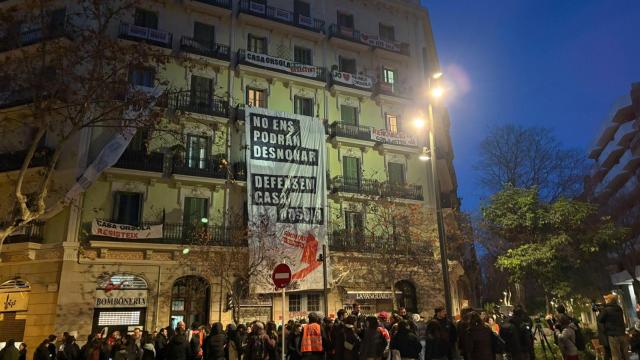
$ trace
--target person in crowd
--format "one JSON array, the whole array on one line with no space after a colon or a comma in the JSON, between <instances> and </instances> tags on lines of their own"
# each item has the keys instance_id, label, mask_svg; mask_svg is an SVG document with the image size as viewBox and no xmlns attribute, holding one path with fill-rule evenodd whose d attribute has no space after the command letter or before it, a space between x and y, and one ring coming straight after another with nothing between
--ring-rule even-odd
<instances>
[{"instance_id":1,"label":"person in crowd","mask_svg":"<svg viewBox=\"0 0 640 360\"><path fill-rule=\"evenodd\" d=\"M493 339L494 335L489 327L485 323L477 312L473 311L468 314L468 321L466 331L464 338L464 348L465 360L495 360L495 355L493 347Z\"/></svg>"},{"instance_id":2,"label":"person in crowd","mask_svg":"<svg viewBox=\"0 0 640 360\"><path fill-rule=\"evenodd\" d=\"M168 344L169 340L168 335L168 328L160 328L154 339L154 346L156 353L156 360L166 360L166 348Z\"/></svg>"},{"instance_id":3,"label":"person in crowd","mask_svg":"<svg viewBox=\"0 0 640 360\"><path fill-rule=\"evenodd\" d=\"M443 307L439 306L434 309L434 320L440 324L440 330L443 338L447 340L448 345L447 358L450 360L454 359L455 349L456 344L458 337L457 330L452 320L448 316L447 310Z\"/></svg>"},{"instance_id":4,"label":"person in crowd","mask_svg":"<svg viewBox=\"0 0 640 360\"><path fill-rule=\"evenodd\" d=\"M243 351L245 360L275 360L268 358L267 343L269 340L268 334L267 336L264 329L264 324L258 321L253 324L250 332L247 337L247 341L246 350Z\"/></svg>"},{"instance_id":5,"label":"person in crowd","mask_svg":"<svg viewBox=\"0 0 640 360\"><path fill-rule=\"evenodd\" d=\"M62 346L62 350L57 353L58 358L65 360L81 360L81 352L79 346L77 345L75 337L67 333L63 336L64 342Z\"/></svg>"},{"instance_id":6,"label":"person in crowd","mask_svg":"<svg viewBox=\"0 0 640 360\"><path fill-rule=\"evenodd\" d=\"M293 329L289 333L287 344L288 348L287 349L287 356L288 360L301 360L302 358L301 346L302 342L302 324L298 323L293 323Z\"/></svg>"},{"instance_id":7,"label":"person in crowd","mask_svg":"<svg viewBox=\"0 0 640 360\"><path fill-rule=\"evenodd\" d=\"M192 357L191 348L188 340L187 339L186 331L184 328L184 322L182 326L178 325L176 329L175 335L171 338L167 346L166 358L173 360L190 360Z\"/></svg>"},{"instance_id":8,"label":"person in crowd","mask_svg":"<svg viewBox=\"0 0 640 360\"><path fill-rule=\"evenodd\" d=\"M19 346L19 360L26 360L27 354L27 344L23 342Z\"/></svg>"},{"instance_id":9,"label":"person in crowd","mask_svg":"<svg viewBox=\"0 0 640 360\"><path fill-rule=\"evenodd\" d=\"M53 334L52 334L48 336L48 343L47 348L49 352L49 355L50 359L55 359L57 350L56 343L57 336Z\"/></svg>"},{"instance_id":10,"label":"person in crowd","mask_svg":"<svg viewBox=\"0 0 640 360\"><path fill-rule=\"evenodd\" d=\"M344 332L343 336L345 340L337 344L336 360L358 360L361 343L361 339L356 332L355 325L356 317L350 316L345 319L344 328Z\"/></svg>"},{"instance_id":11,"label":"person in crowd","mask_svg":"<svg viewBox=\"0 0 640 360\"><path fill-rule=\"evenodd\" d=\"M320 322L320 317L312 311L308 316L309 323L303 327L301 345L301 351L303 359L312 360L319 360L323 359L324 350L323 343L323 333Z\"/></svg>"},{"instance_id":12,"label":"person in crowd","mask_svg":"<svg viewBox=\"0 0 640 360\"><path fill-rule=\"evenodd\" d=\"M637 355L640 355L640 321L636 321L636 322L633 327L629 330L629 339L630 347L631 351Z\"/></svg>"},{"instance_id":13,"label":"person in crowd","mask_svg":"<svg viewBox=\"0 0 640 360\"><path fill-rule=\"evenodd\" d=\"M397 328L398 328L396 335L391 340L390 347L391 351L398 351L401 359L418 359L422 350L422 347L416 334L411 329L408 320L401 320L398 324Z\"/></svg>"},{"instance_id":14,"label":"person in crowd","mask_svg":"<svg viewBox=\"0 0 640 360\"><path fill-rule=\"evenodd\" d=\"M457 347L454 347L454 351L458 351L461 358L465 359L464 349L465 339L464 339L467 334L467 330L469 326L469 316L473 309L469 307L462 307L460 315L460 319L456 323L455 328L456 326L457 342ZM458 354L454 354L454 358L456 358Z\"/></svg>"},{"instance_id":15,"label":"person in crowd","mask_svg":"<svg viewBox=\"0 0 640 360\"><path fill-rule=\"evenodd\" d=\"M323 342L324 351L326 355L329 360L333 359L335 352L334 346L335 346L333 338L333 333L334 321L329 317L324 317L322 324L322 334L324 335Z\"/></svg>"},{"instance_id":16,"label":"person in crowd","mask_svg":"<svg viewBox=\"0 0 640 360\"><path fill-rule=\"evenodd\" d=\"M364 330L366 322L366 318L365 317L361 312L359 303L354 303L353 302L351 315L355 316L356 320L356 322L354 325L356 330L360 335Z\"/></svg>"},{"instance_id":17,"label":"person in crowd","mask_svg":"<svg viewBox=\"0 0 640 360\"><path fill-rule=\"evenodd\" d=\"M244 351L247 345L248 331L248 327L244 324L239 324L237 327L237 339L239 346L239 355L241 359L244 355Z\"/></svg>"},{"instance_id":18,"label":"person in crowd","mask_svg":"<svg viewBox=\"0 0 640 360\"><path fill-rule=\"evenodd\" d=\"M489 315L488 314L485 321L487 325L495 334L499 334L500 330L500 326L499 325L495 320L493 316Z\"/></svg>"},{"instance_id":19,"label":"person in crowd","mask_svg":"<svg viewBox=\"0 0 640 360\"><path fill-rule=\"evenodd\" d=\"M266 342L267 350L269 359L274 360L279 359L278 342L277 325L272 321L268 321L265 328L265 333L268 338Z\"/></svg>"},{"instance_id":20,"label":"person in crowd","mask_svg":"<svg viewBox=\"0 0 640 360\"><path fill-rule=\"evenodd\" d=\"M618 304L618 298L616 294L609 294L604 296L605 303L598 315L597 322L602 325L602 329L604 334L607 338L611 353L612 360L629 360L629 355L627 350L629 346L625 331L624 317L622 308Z\"/></svg>"},{"instance_id":21,"label":"person in crowd","mask_svg":"<svg viewBox=\"0 0 640 360\"><path fill-rule=\"evenodd\" d=\"M411 314L408 313L405 307L402 306L398 308L398 310L397 314L404 320L411 320Z\"/></svg>"},{"instance_id":22,"label":"person in crowd","mask_svg":"<svg viewBox=\"0 0 640 360\"><path fill-rule=\"evenodd\" d=\"M442 328L441 322L434 318L426 323L425 346L425 360L447 360L450 352L450 344L447 331L446 333Z\"/></svg>"},{"instance_id":23,"label":"person in crowd","mask_svg":"<svg viewBox=\"0 0 640 360\"><path fill-rule=\"evenodd\" d=\"M203 349L205 341L206 334L205 333L204 326L201 326L199 322L193 322L190 330L187 336L190 346L190 350L194 360L202 360L204 354Z\"/></svg>"},{"instance_id":24,"label":"person in crowd","mask_svg":"<svg viewBox=\"0 0 640 360\"><path fill-rule=\"evenodd\" d=\"M330 348L331 356L335 359L339 358L338 352L342 350L343 347L340 344L344 342L345 329L344 328L346 315L346 311L344 309L340 309L337 313L337 318L336 318L330 331L327 336L329 337L330 341Z\"/></svg>"},{"instance_id":25,"label":"person in crowd","mask_svg":"<svg viewBox=\"0 0 640 360\"><path fill-rule=\"evenodd\" d=\"M231 360L239 360L241 352L241 345L236 327L234 324L228 324L226 330L226 342L227 344L225 348L225 355L226 359ZM213 334L213 328L212 331Z\"/></svg>"},{"instance_id":26,"label":"person in crowd","mask_svg":"<svg viewBox=\"0 0 640 360\"><path fill-rule=\"evenodd\" d=\"M142 336L141 342L142 344L142 351L141 360L155 360L157 357L157 353L154 344L154 338L152 334L147 333Z\"/></svg>"},{"instance_id":27,"label":"person in crowd","mask_svg":"<svg viewBox=\"0 0 640 360\"><path fill-rule=\"evenodd\" d=\"M564 360L578 360L578 350L576 344L576 331L578 330L571 317L561 312L557 319L557 323L558 325L555 330L558 341L558 345L562 354Z\"/></svg>"},{"instance_id":28,"label":"person in crowd","mask_svg":"<svg viewBox=\"0 0 640 360\"><path fill-rule=\"evenodd\" d=\"M499 335L505 342L505 352L512 360L529 360L529 353L524 342L527 339L523 332L527 331L526 328L515 312L501 326Z\"/></svg>"},{"instance_id":29,"label":"person in crowd","mask_svg":"<svg viewBox=\"0 0 640 360\"><path fill-rule=\"evenodd\" d=\"M9 339L6 343L4 347L0 351L0 360L18 360L20 355L19 350L16 348L14 339Z\"/></svg>"},{"instance_id":30,"label":"person in crowd","mask_svg":"<svg viewBox=\"0 0 640 360\"><path fill-rule=\"evenodd\" d=\"M360 344L359 359L362 360L369 360L374 359L378 360L383 359L383 356L387 347L387 341L379 330L378 319L374 316L368 316L366 319L366 327Z\"/></svg>"},{"instance_id":31,"label":"person in crowd","mask_svg":"<svg viewBox=\"0 0 640 360\"><path fill-rule=\"evenodd\" d=\"M49 345L49 338L46 338L39 344L34 353L33 360L48 360L50 359L50 355L48 347Z\"/></svg>"},{"instance_id":32,"label":"person in crowd","mask_svg":"<svg viewBox=\"0 0 640 360\"><path fill-rule=\"evenodd\" d=\"M204 353L204 358L207 360L218 360L225 359L225 345L227 342L227 337L223 331L223 325L219 322L215 322L211 327L211 331L204 343L205 352Z\"/></svg>"}]
</instances>

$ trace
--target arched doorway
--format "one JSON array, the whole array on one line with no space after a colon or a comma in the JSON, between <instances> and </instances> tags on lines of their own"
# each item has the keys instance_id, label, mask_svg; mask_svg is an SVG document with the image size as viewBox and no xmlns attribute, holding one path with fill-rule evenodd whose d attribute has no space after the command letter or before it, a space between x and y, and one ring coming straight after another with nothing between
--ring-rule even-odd
<instances>
[{"instance_id":1,"label":"arched doorway","mask_svg":"<svg viewBox=\"0 0 640 360\"><path fill-rule=\"evenodd\" d=\"M417 313L417 306L416 293L415 286L409 281L405 280L401 280L395 284L396 295L396 302L398 307L404 307L408 312L413 313Z\"/></svg>"},{"instance_id":2,"label":"arched doorway","mask_svg":"<svg viewBox=\"0 0 640 360\"><path fill-rule=\"evenodd\" d=\"M170 321L171 327L175 328L180 321L184 321L188 329L195 321L201 324L207 324L209 320L210 290L209 284L204 278L196 276L184 276L176 280L172 288L171 310Z\"/></svg>"}]
</instances>

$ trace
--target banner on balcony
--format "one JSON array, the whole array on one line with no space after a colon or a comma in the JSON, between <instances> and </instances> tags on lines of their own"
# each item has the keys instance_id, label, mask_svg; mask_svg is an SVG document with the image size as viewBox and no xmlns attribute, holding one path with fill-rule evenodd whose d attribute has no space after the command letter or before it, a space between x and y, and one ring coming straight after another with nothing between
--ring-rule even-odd
<instances>
[{"instance_id":1,"label":"banner on balcony","mask_svg":"<svg viewBox=\"0 0 640 360\"><path fill-rule=\"evenodd\" d=\"M274 265L284 262L291 267L293 274L289 290L323 289L322 262L317 260L326 242L326 207L327 199L325 130L322 121L316 118L248 107L245 113L246 140L249 152L247 156L248 184L249 245L252 263L258 266L251 281L252 292L265 293L274 291L271 275Z\"/></svg>"},{"instance_id":2,"label":"banner on balcony","mask_svg":"<svg viewBox=\"0 0 640 360\"><path fill-rule=\"evenodd\" d=\"M391 132L385 129L381 129L371 128L371 137L374 141L388 144L410 146L417 146L417 141L416 137L404 133L398 132Z\"/></svg>"},{"instance_id":3,"label":"banner on balcony","mask_svg":"<svg viewBox=\"0 0 640 360\"><path fill-rule=\"evenodd\" d=\"M94 219L92 223L91 234L93 235L125 239L147 239L162 238L163 234L163 226L161 225L134 226L122 224L113 223L97 219Z\"/></svg>"},{"instance_id":4,"label":"banner on balcony","mask_svg":"<svg viewBox=\"0 0 640 360\"><path fill-rule=\"evenodd\" d=\"M332 71L332 79L336 82L342 84L358 87L363 89L370 90L373 88L373 81L370 77L362 75L355 75L350 73L337 71Z\"/></svg>"},{"instance_id":5,"label":"banner on balcony","mask_svg":"<svg viewBox=\"0 0 640 360\"><path fill-rule=\"evenodd\" d=\"M315 78L321 76L321 71L319 67L311 65L300 64L284 59L270 56L249 51L246 51L245 56L246 61L253 64L272 69L291 73L297 75L301 75L306 77Z\"/></svg>"},{"instance_id":6,"label":"banner on balcony","mask_svg":"<svg viewBox=\"0 0 640 360\"><path fill-rule=\"evenodd\" d=\"M386 40L381 39L378 35L361 32L360 35L360 39L362 42L374 47L384 48L385 49L396 52L400 52L401 50L397 43Z\"/></svg>"}]
</instances>

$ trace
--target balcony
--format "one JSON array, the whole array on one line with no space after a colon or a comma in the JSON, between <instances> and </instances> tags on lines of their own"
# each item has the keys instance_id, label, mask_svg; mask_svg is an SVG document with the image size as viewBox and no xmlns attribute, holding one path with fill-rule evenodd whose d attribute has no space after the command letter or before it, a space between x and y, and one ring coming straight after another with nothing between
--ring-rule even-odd
<instances>
[{"instance_id":1,"label":"balcony","mask_svg":"<svg viewBox=\"0 0 640 360\"><path fill-rule=\"evenodd\" d=\"M357 74L353 74L334 70L331 73L331 85L338 86L342 86L354 89L359 90L370 92L374 90L375 79L371 77L365 75Z\"/></svg>"},{"instance_id":2,"label":"balcony","mask_svg":"<svg viewBox=\"0 0 640 360\"><path fill-rule=\"evenodd\" d=\"M311 80L323 82L326 82L325 73L325 68L312 65L299 64L289 60L275 57L264 54L257 53L242 49L238 50L238 63L241 64L281 73Z\"/></svg>"},{"instance_id":3,"label":"balcony","mask_svg":"<svg viewBox=\"0 0 640 360\"><path fill-rule=\"evenodd\" d=\"M406 56L409 56L409 44L386 39L381 39L379 35L365 33L355 29L334 24L329 27L329 38L336 38L348 41L361 46L363 45L375 49L379 49Z\"/></svg>"},{"instance_id":4,"label":"balcony","mask_svg":"<svg viewBox=\"0 0 640 360\"><path fill-rule=\"evenodd\" d=\"M69 23L65 21L54 23L44 28L40 27L23 31L22 31L16 36L8 36L3 38L0 42L0 52L4 52L10 50L35 44L43 41L56 39L63 37L70 37L71 32Z\"/></svg>"},{"instance_id":5,"label":"balcony","mask_svg":"<svg viewBox=\"0 0 640 360\"><path fill-rule=\"evenodd\" d=\"M166 31L145 27L127 23L121 23L119 30L119 38L134 41L143 42L170 49L172 48L172 44L173 34Z\"/></svg>"},{"instance_id":6,"label":"balcony","mask_svg":"<svg viewBox=\"0 0 640 360\"><path fill-rule=\"evenodd\" d=\"M380 254L387 255L413 255L426 254L430 249L429 244L412 242L408 234L387 234L386 236L380 235L366 234L366 229L361 230L353 229L354 230L339 229L328 234L329 245L330 251L338 251Z\"/></svg>"},{"instance_id":7,"label":"balcony","mask_svg":"<svg viewBox=\"0 0 640 360\"><path fill-rule=\"evenodd\" d=\"M293 26L314 32L319 33L323 32L325 21L300 14L274 7L261 3L249 0L240 0L239 5L239 9L240 13L244 13L277 22Z\"/></svg>"},{"instance_id":8,"label":"balcony","mask_svg":"<svg viewBox=\"0 0 640 360\"><path fill-rule=\"evenodd\" d=\"M169 108L175 111L181 111L195 113L212 116L216 116L228 118L229 116L229 106L227 101L214 96L211 92L205 91L193 91L188 90L184 91L181 91L171 94L169 98Z\"/></svg>"},{"instance_id":9,"label":"balcony","mask_svg":"<svg viewBox=\"0 0 640 360\"><path fill-rule=\"evenodd\" d=\"M356 178L352 178L340 176L335 176L331 183L331 189L333 193L349 193L367 196L399 198L400 199L423 201L422 185L398 184L370 179Z\"/></svg>"},{"instance_id":10,"label":"balcony","mask_svg":"<svg viewBox=\"0 0 640 360\"><path fill-rule=\"evenodd\" d=\"M247 179L247 170L246 163L241 161L239 162L235 162L232 167L232 175L234 180L239 181L246 181Z\"/></svg>"},{"instance_id":11,"label":"balcony","mask_svg":"<svg viewBox=\"0 0 640 360\"><path fill-rule=\"evenodd\" d=\"M21 169L26 156L29 150L22 150L22 151L0 154L0 172L16 171ZM29 168L44 167L49 165L53 151L52 149L45 147L38 147L35 152L29 164Z\"/></svg>"},{"instance_id":12,"label":"balcony","mask_svg":"<svg viewBox=\"0 0 640 360\"><path fill-rule=\"evenodd\" d=\"M34 97L34 93L32 89L28 88L21 88L10 91L0 92L0 109L9 108L29 104L33 101Z\"/></svg>"},{"instance_id":13,"label":"balcony","mask_svg":"<svg viewBox=\"0 0 640 360\"><path fill-rule=\"evenodd\" d=\"M11 244L29 242L42 243L43 239L44 231L44 222L35 221L26 225L17 231L10 235L5 239L4 244Z\"/></svg>"},{"instance_id":14,"label":"balcony","mask_svg":"<svg viewBox=\"0 0 640 360\"><path fill-rule=\"evenodd\" d=\"M205 4L220 7L227 9L231 9L231 0L194 0L194 1Z\"/></svg>"},{"instance_id":15,"label":"balcony","mask_svg":"<svg viewBox=\"0 0 640 360\"><path fill-rule=\"evenodd\" d=\"M197 156L189 157L183 154L174 157L173 162L173 174L221 179L227 179L228 170L224 154L219 154L201 157Z\"/></svg>"},{"instance_id":16,"label":"balcony","mask_svg":"<svg viewBox=\"0 0 640 360\"><path fill-rule=\"evenodd\" d=\"M199 55L211 58L219 59L225 61L230 61L230 50L229 46L215 43L211 44L204 44L196 40L191 37L183 36L180 42L180 49L185 52Z\"/></svg>"},{"instance_id":17,"label":"balcony","mask_svg":"<svg viewBox=\"0 0 640 360\"><path fill-rule=\"evenodd\" d=\"M138 150L133 150L127 149L122 155L114 166L114 167L118 168L163 173L163 168L164 154L157 152L146 153L146 151Z\"/></svg>"},{"instance_id":18,"label":"balcony","mask_svg":"<svg viewBox=\"0 0 640 360\"><path fill-rule=\"evenodd\" d=\"M330 125L329 129L329 133L330 137L343 137L361 140L366 141L373 141L372 136L372 128L367 126L363 126L347 124L339 122L335 122Z\"/></svg>"},{"instance_id":19,"label":"balcony","mask_svg":"<svg viewBox=\"0 0 640 360\"><path fill-rule=\"evenodd\" d=\"M409 90L397 83L389 83L382 81L378 81L375 85L374 89L374 93L377 97L377 95L389 96L397 98L405 99L409 99L409 95L408 97Z\"/></svg>"}]
</instances>

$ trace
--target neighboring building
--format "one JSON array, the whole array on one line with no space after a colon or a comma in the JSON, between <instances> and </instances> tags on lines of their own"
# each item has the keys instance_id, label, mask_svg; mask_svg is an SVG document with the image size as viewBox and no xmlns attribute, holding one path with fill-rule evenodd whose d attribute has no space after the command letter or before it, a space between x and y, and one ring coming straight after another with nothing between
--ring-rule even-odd
<instances>
[{"instance_id":1,"label":"neighboring building","mask_svg":"<svg viewBox=\"0 0 640 360\"><path fill-rule=\"evenodd\" d=\"M622 97L615 103L610 114L605 120L604 128L599 135L589 155L594 162L592 170L586 181L585 194L587 199L599 204L601 215L611 216L617 224L630 228L634 238L640 237L640 83L633 83L629 94ZM622 258L615 256L611 256L612 270L611 280L614 287L620 290L623 295L623 300L628 316L632 319L637 319L635 308L637 301L633 287L630 271L624 270L629 268L629 261L633 262L634 276L640 280L640 265L637 261L637 254L628 254L629 258Z\"/></svg>"},{"instance_id":2,"label":"neighboring building","mask_svg":"<svg viewBox=\"0 0 640 360\"><path fill-rule=\"evenodd\" d=\"M442 276L437 258L437 237L411 240L425 243L424 258L433 258L433 266L402 271L393 287L375 265L385 249L363 233L373 217L363 209L368 195L385 197L399 203L434 209L430 164L419 160L423 137L410 127L415 114L425 110L424 90L428 76L439 69L428 13L416 0L291 1L287 0L187 0L145 4L112 30L113 36L129 42L145 41L197 60L200 66L187 69L174 62L161 72L145 67L131 69L131 79L137 86L148 86L165 79L175 91L167 94L165 118L171 123L179 111L187 115L178 125L183 145L139 131L118 163L104 172L77 203L47 221L32 224L6 242L0 255L0 299L19 299L15 308L0 308L0 342L9 334L34 348L47 334L78 330L80 337L103 327L126 330L138 327L153 329L180 321L231 322L232 314L223 305L229 292L226 281L183 262L193 223L199 223L211 239L211 253L224 254L246 250L229 247L232 230L246 224L246 166L243 112L246 105L316 117L326 122L330 218L328 246L335 278L339 269L353 267L359 281L343 280L329 291L329 314L358 300L367 314L400 306L430 317L434 306L443 304ZM445 213L459 206L447 111L436 108L436 130L440 191ZM96 219L135 226L162 226L160 238L141 241L96 235L91 223ZM106 129L95 129L78 140L68 167L85 166L93 160L113 133ZM279 297L241 300L240 320L281 318ZM312 311L322 312L322 290L288 294L288 318L305 316ZM0 172L7 173L18 170L20 153L13 149L0 156ZM26 102L0 97L0 121ZM454 285L454 309L458 312L464 298ZM451 283L457 285L462 272L453 261ZM378 270L377 279L365 277ZM234 277L232 267L226 276Z\"/></svg>"}]
</instances>

